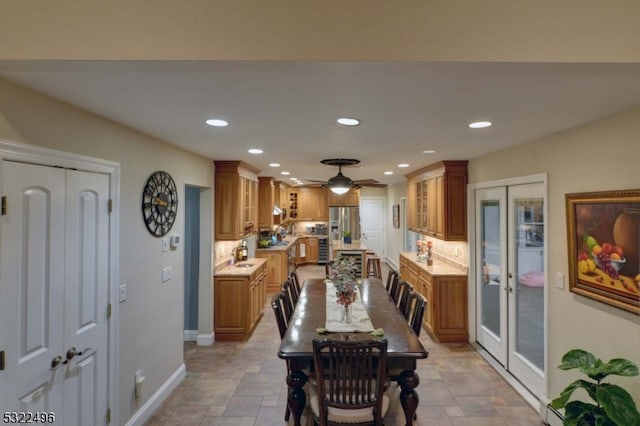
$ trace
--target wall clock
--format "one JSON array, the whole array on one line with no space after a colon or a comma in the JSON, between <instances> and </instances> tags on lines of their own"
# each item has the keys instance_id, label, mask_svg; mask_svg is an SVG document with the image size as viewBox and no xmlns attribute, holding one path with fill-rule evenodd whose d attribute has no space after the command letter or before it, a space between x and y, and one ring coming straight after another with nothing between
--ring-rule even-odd
<instances>
[{"instance_id":1,"label":"wall clock","mask_svg":"<svg viewBox=\"0 0 640 426\"><path fill-rule=\"evenodd\" d=\"M142 212L146 227L153 236L160 237L166 235L170 230L175 222L178 205L178 197L175 183L171 175L164 171L155 171L148 179L145 185L142 198Z\"/></svg>"}]
</instances>

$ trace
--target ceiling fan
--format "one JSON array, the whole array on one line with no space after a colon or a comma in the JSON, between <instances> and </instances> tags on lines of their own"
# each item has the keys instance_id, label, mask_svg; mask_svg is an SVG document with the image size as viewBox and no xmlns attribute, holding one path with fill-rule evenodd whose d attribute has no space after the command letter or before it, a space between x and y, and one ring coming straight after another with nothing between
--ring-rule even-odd
<instances>
[{"instance_id":1,"label":"ceiling fan","mask_svg":"<svg viewBox=\"0 0 640 426\"><path fill-rule=\"evenodd\" d=\"M353 180L342 174L342 166L351 166L359 164L361 160L353 159L348 159L338 158L336 159L327 159L321 160L322 164L333 166L338 166L338 174L327 181L322 181L306 179L302 179L305 181L310 182L310 186L316 185L329 188L333 192L340 195L346 193L351 188L359 188L364 186L373 187L386 187L386 184L381 183L373 179Z\"/></svg>"}]
</instances>

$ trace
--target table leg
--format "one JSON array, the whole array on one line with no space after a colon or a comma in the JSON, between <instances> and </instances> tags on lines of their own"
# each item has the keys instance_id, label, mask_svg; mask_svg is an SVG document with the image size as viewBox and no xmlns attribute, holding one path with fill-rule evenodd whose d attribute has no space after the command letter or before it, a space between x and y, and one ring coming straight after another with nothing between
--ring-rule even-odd
<instances>
[{"instance_id":1,"label":"table leg","mask_svg":"<svg viewBox=\"0 0 640 426\"><path fill-rule=\"evenodd\" d=\"M287 384L290 390L288 396L288 406L294 418L294 426L301 426L301 417L306 404L306 395L303 389L303 387L308 380L308 377L302 371L296 370L291 370L287 378Z\"/></svg>"},{"instance_id":2,"label":"table leg","mask_svg":"<svg viewBox=\"0 0 640 426\"><path fill-rule=\"evenodd\" d=\"M398 376L398 383L401 387L400 400L405 414L406 426L412 426L419 399L415 389L419 384L420 382L418 374L414 371L410 370L405 370Z\"/></svg>"}]
</instances>

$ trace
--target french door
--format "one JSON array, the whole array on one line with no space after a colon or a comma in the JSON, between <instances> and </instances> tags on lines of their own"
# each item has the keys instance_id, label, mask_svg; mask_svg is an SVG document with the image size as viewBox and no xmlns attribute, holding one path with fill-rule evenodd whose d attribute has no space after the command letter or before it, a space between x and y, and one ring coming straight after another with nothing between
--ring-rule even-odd
<instances>
[{"instance_id":1,"label":"french door","mask_svg":"<svg viewBox=\"0 0 640 426\"><path fill-rule=\"evenodd\" d=\"M529 183L525 184L475 189L476 272L475 276L477 324L477 341L501 364L536 396L544 397L545 367L545 308L544 295L545 279L544 266L545 234L544 201L544 183Z\"/></svg>"},{"instance_id":2,"label":"french door","mask_svg":"<svg viewBox=\"0 0 640 426\"><path fill-rule=\"evenodd\" d=\"M107 423L108 281L109 249L109 176L102 174L7 161L2 161L0 168L4 207L0 224L0 269L1 273L0 302L3 324L0 330L0 342L6 359L0 371L0 406L3 412L47 413L56 424L73 425L103 425Z\"/></svg>"}]
</instances>

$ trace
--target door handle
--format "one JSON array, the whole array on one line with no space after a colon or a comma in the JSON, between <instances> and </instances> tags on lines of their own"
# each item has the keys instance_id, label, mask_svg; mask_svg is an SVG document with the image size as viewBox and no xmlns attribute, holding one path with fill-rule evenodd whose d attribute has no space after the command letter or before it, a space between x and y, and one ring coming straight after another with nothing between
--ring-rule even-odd
<instances>
[{"instance_id":1,"label":"door handle","mask_svg":"<svg viewBox=\"0 0 640 426\"><path fill-rule=\"evenodd\" d=\"M74 346L70 348L69 348L66 353L66 359L64 362L65 365L67 363L76 356L81 356L92 350L92 348L88 347L81 351L77 351L76 347Z\"/></svg>"},{"instance_id":2,"label":"door handle","mask_svg":"<svg viewBox=\"0 0 640 426\"><path fill-rule=\"evenodd\" d=\"M56 355L52 360L50 366L50 370L55 370L61 364L63 360L61 355Z\"/></svg>"}]
</instances>

